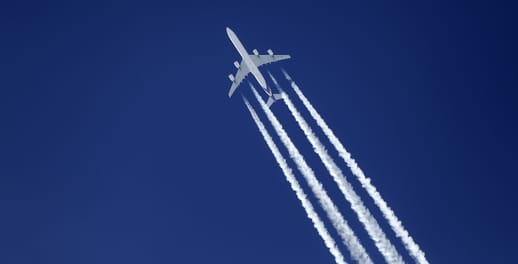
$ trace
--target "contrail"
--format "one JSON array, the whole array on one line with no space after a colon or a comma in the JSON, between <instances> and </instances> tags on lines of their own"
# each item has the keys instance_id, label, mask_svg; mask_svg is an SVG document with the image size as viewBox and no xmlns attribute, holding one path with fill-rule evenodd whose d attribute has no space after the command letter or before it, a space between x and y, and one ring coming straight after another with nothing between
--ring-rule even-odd
<instances>
[{"instance_id":1,"label":"contrail","mask_svg":"<svg viewBox=\"0 0 518 264\"><path fill-rule=\"evenodd\" d=\"M371 183L370 178L366 177L350 154L328 126L324 120L304 95L299 88L283 68L282 71L296 93L319 126L343 159L352 172L357 178L363 187L368 193L374 201L391 227L393 231L402 241L405 247L416 263L429 263L425 257L424 253L403 226L402 222L398 219L392 209L387 204L376 189Z\"/></svg>"},{"instance_id":2,"label":"contrail","mask_svg":"<svg viewBox=\"0 0 518 264\"><path fill-rule=\"evenodd\" d=\"M294 105L287 94L283 92L283 91L273 76L269 73L270 77L276 86L283 94L283 100L288 107L291 113L313 147L314 150L318 155L328 171L331 175L348 202L350 203L352 208L365 228L370 237L374 242L379 251L383 256L387 263L395 263L400 264L404 263L402 258L386 236L376 220L371 214L367 207L363 203L361 199L354 190L351 184L346 179L341 170L327 152L324 146L313 132L311 128Z\"/></svg>"},{"instance_id":3,"label":"contrail","mask_svg":"<svg viewBox=\"0 0 518 264\"><path fill-rule=\"evenodd\" d=\"M277 162L295 194L302 204L308 218L312 221L313 225L329 250L334 257L337 264L346 264L346 263L342 254L336 245L335 240L330 235L321 219L320 219L313 206L307 197L281 153L262 122L253 108L243 96L243 99L249 111L259 130L275 158Z\"/></svg>"},{"instance_id":4,"label":"contrail","mask_svg":"<svg viewBox=\"0 0 518 264\"><path fill-rule=\"evenodd\" d=\"M302 155L293 143L284 129L273 113L266 105L251 83L250 86L256 98L281 140L288 150L290 156L294 161L296 163L297 167L306 180L311 189L315 195L340 236L347 247L353 259L360 263L373 263L371 259L346 221L338 210L336 206L327 194L322 185L317 179L313 171L308 165Z\"/></svg>"}]
</instances>

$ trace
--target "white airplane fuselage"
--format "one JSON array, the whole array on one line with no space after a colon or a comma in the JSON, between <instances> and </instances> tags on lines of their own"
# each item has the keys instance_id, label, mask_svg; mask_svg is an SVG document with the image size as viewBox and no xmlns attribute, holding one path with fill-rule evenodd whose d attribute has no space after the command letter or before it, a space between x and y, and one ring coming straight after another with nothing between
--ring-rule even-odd
<instances>
[{"instance_id":1,"label":"white airplane fuselage","mask_svg":"<svg viewBox=\"0 0 518 264\"><path fill-rule=\"evenodd\" d=\"M249 55L244 47L236 35L231 29L227 27L226 30L228 36L230 40L242 58L243 62L245 63L248 68L250 72L255 78L259 84L269 97L272 97L272 93L271 89L267 85L265 79L254 62L250 59Z\"/></svg>"}]
</instances>

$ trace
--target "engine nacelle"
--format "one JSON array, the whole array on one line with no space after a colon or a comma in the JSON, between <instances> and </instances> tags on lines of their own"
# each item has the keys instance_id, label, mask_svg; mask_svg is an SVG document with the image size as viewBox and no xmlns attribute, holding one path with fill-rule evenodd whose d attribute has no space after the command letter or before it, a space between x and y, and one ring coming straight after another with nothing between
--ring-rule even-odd
<instances>
[{"instance_id":1,"label":"engine nacelle","mask_svg":"<svg viewBox=\"0 0 518 264\"><path fill-rule=\"evenodd\" d=\"M233 75L231 74L229 74L228 77L231 81L232 82L234 82L235 79Z\"/></svg>"},{"instance_id":2,"label":"engine nacelle","mask_svg":"<svg viewBox=\"0 0 518 264\"><path fill-rule=\"evenodd\" d=\"M258 51L256 50L258 49L253 49L253 54L257 56L259 55Z\"/></svg>"},{"instance_id":3,"label":"engine nacelle","mask_svg":"<svg viewBox=\"0 0 518 264\"><path fill-rule=\"evenodd\" d=\"M233 63L236 68L239 69L240 67L240 65L238 61L234 61Z\"/></svg>"},{"instance_id":4,"label":"engine nacelle","mask_svg":"<svg viewBox=\"0 0 518 264\"><path fill-rule=\"evenodd\" d=\"M269 55L273 56L274 54L272 50L270 49L268 49L267 52Z\"/></svg>"}]
</instances>

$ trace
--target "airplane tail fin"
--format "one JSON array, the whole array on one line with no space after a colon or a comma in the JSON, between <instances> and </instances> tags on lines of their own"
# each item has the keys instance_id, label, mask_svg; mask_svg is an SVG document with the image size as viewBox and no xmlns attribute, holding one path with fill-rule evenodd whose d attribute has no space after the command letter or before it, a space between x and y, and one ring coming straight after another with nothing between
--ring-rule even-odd
<instances>
[{"instance_id":1,"label":"airplane tail fin","mask_svg":"<svg viewBox=\"0 0 518 264\"><path fill-rule=\"evenodd\" d=\"M282 93L276 93L278 94L273 94L272 96L268 98L267 103L266 103L269 108L274 102L283 98L283 97Z\"/></svg>"}]
</instances>

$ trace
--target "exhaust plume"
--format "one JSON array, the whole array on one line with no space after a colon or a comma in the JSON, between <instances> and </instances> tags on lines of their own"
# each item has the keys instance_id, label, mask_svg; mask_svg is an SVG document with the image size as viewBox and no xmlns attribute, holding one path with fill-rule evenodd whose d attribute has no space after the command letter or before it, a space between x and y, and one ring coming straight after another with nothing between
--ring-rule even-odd
<instances>
[{"instance_id":1,"label":"exhaust plume","mask_svg":"<svg viewBox=\"0 0 518 264\"><path fill-rule=\"evenodd\" d=\"M318 155L328 171L332 176L346 200L350 203L351 207L357 215L360 221L366 230L369 236L374 242L379 251L383 256L387 263L403 264L404 263L402 258L386 236L376 220L371 214L367 207L363 203L361 199L354 190L351 184L346 179L341 170L336 164L332 158L327 152L324 146L313 132L311 128L294 105L287 94L283 92L283 91L273 76L269 73L270 77L278 89L284 93L283 98L291 113L313 147L313 149Z\"/></svg>"},{"instance_id":2,"label":"exhaust plume","mask_svg":"<svg viewBox=\"0 0 518 264\"><path fill-rule=\"evenodd\" d=\"M429 263L425 257L424 253L410 235L393 211L382 198L380 194L371 182L371 179L365 176L363 172L334 133L328 126L324 120L301 91L299 88L283 68L282 71L296 93L307 109L310 113L312 117L323 131L344 161L359 181L363 187L371 197L376 205L378 206L384 217L388 222L395 235L401 239L405 247L416 263L425 264Z\"/></svg>"},{"instance_id":3,"label":"exhaust plume","mask_svg":"<svg viewBox=\"0 0 518 264\"><path fill-rule=\"evenodd\" d=\"M288 150L290 156L296 164L299 170L304 177L313 192L335 228L342 239L343 242L347 247L353 259L360 263L373 263L370 257L365 250L352 230L335 205L327 194L322 185L317 179L313 171L308 165L302 155L293 143L284 129L271 110L266 105L251 83L250 86L257 100L266 114L268 119L281 139L281 140Z\"/></svg>"}]
</instances>

